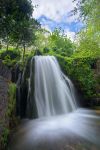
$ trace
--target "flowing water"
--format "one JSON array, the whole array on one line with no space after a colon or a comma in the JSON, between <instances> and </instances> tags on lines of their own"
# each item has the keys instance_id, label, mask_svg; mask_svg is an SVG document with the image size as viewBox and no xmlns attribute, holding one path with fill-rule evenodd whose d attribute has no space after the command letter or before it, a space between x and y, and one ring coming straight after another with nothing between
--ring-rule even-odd
<instances>
[{"instance_id":1,"label":"flowing water","mask_svg":"<svg viewBox=\"0 0 100 150\"><path fill-rule=\"evenodd\" d=\"M34 97L35 99L38 116L38 118L48 116L46 117L62 114L66 114L72 111L76 110L77 106L76 103L76 99L75 97L73 84L71 82L62 72L56 59L54 56L36 56L32 58L31 63L30 84L29 90L31 102L31 110L32 108L32 104ZM34 73L34 60L35 62L35 87L34 84L34 79L33 81ZM35 88L35 92L33 96L32 92L33 94L33 87ZM28 111L30 111L30 104L29 102L29 107Z\"/></svg>"},{"instance_id":2,"label":"flowing water","mask_svg":"<svg viewBox=\"0 0 100 150\"><path fill-rule=\"evenodd\" d=\"M92 111L84 109L80 109L78 108L76 99L75 90L73 85L69 78L67 77L63 74L55 57L51 56L36 56L32 58L31 63L31 68L29 84L29 92L28 96L30 97L30 101L28 103L28 111L30 111L35 108L33 107L35 101L36 105L38 117L39 118L31 120L27 119L28 120L23 120L21 124L13 135L11 143L10 150L99 150L100 148L100 117L97 115Z\"/></svg>"}]
</instances>

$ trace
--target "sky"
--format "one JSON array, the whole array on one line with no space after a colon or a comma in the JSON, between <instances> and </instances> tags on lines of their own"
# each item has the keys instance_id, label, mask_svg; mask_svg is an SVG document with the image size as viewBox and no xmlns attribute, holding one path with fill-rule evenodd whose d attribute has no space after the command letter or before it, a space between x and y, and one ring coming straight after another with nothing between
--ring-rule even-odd
<instances>
[{"instance_id":1,"label":"sky","mask_svg":"<svg viewBox=\"0 0 100 150\"><path fill-rule=\"evenodd\" d=\"M33 13L33 17L39 21L42 27L50 31L50 32L54 31L55 28L61 28L68 37L73 41L77 32L82 28L83 24L77 20L78 15L74 16L71 16L71 10L73 10L76 4L72 2L74 0L32 0L33 4L37 6L34 11Z\"/></svg>"}]
</instances>

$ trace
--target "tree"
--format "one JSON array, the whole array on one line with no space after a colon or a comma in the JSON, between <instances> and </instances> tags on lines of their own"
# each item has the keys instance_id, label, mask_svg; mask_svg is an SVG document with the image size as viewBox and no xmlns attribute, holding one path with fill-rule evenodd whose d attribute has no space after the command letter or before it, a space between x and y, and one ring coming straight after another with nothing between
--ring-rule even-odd
<instances>
[{"instance_id":1,"label":"tree","mask_svg":"<svg viewBox=\"0 0 100 150\"><path fill-rule=\"evenodd\" d=\"M78 39L79 43L77 47L77 51L75 52L77 52L81 55L82 54L84 56L92 56L96 57L100 56L100 47L98 41L94 35L93 37L93 34L91 30L91 27L88 27L88 28L81 31L78 35Z\"/></svg>"},{"instance_id":2,"label":"tree","mask_svg":"<svg viewBox=\"0 0 100 150\"><path fill-rule=\"evenodd\" d=\"M0 3L0 38L2 38L7 44L7 48L8 50L8 45L10 40L10 36L14 25L15 23L15 21L13 19L13 13L15 5L13 0L9 1L11 0L4 0L6 1L1 0Z\"/></svg>"},{"instance_id":3,"label":"tree","mask_svg":"<svg viewBox=\"0 0 100 150\"><path fill-rule=\"evenodd\" d=\"M100 5L99 0L75 0L77 3L76 7L77 6L74 10L75 15L77 13L81 14L80 15L80 19L84 22L82 23L85 23L85 26L78 35L78 39L79 43L78 50L85 51L87 52L88 51L91 53L93 53L97 55L97 57L99 53L100 55L100 43L99 45L100 37L100 26L99 11Z\"/></svg>"},{"instance_id":4,"label":"tree","mask_svg":"<svg viewBox=\"0 0 100 150\"><path fill-rule=\"evenodd\" d=\"M36 39L34 45L34 49L37 50L38 49L42 52L43 52L44 48L48 46L49 44L49 40L50 32L45 29L41 28L37 31L36 32Z\"/></svg>"},{"instance_id":5,"label":"tree","mask_svg":"<svg viewBox=\"0 0 100 150\"><path fill-rule=\"evenodd\" d=\"M23 61L24 59L26 47L31 45L34 44L36 37L36 32L38 29L39 27L40 29L40 24L35 20L32 18L31 17L29 21L28 22L25 18L21 23L20 21L20 27L18 23L18 25L16 25L16 29L14 34L12 34L12 38L14 41L14 43L17 43L17 47L18 45L23 47Z\"/></svg>"},{"instance_id":6,"label":"tree","mask_svg":"<svg viewBox=\"0 0 100 150\"><path fill-rule=\"evenodd\" d=\"M100 32L100 21L99 16L100 8L100 4L99 0L73 0L77 2L77 4L73 11L75 13L73 14L79 13L79 16L82 21L85 22L86 28L87 26L89 27L91 26L92 31L93 35L95 33L99 33L94 35L98 35Z\"/></svg>"},{"instance_id":7,"label":"tree","mask_svg":"<svg viewBox=\"0 0 100 150\"><path fill-rule=\"evenodd\" d=\"M33 34L32 36L33 31L32 28L34 28L36 25L37 24L35 20L33 19L32 18L33 8L31 0L1 0L0 3L0 38L2 38L7 44L7 50L8 48L8 44L11 42L17 42L17 44L22 44L24 47L24 49L26 44L31 42L32 38Z\"/></svg>"},{"instance_id":8,"label":"tree","mask_svg":"<svg viewBox=\"0 0 100 150\"><path fill-rule=\"evenodd\" d=\"M100 5L99 0L73 0L73 2L76 2L76 6L73 11L74 14L79 13L80 18L81 20L85 20L85 21L89 19L90 20L91 18L91 21L94 17L96 19L94 20L100 21L98 19L99 15L99 11Z\"/></svg>"},{"instance_id":9,"label":"tree","mask_svg":"<svg viewBox=\"0 0 100 150\"><path fill-rule=\"evenodd\" d=\"M72 42L67 36L62 33L61 33L59 29L55 29L57 30L53 30L55 31L50 35L49 40L49 45L50 49L52 49L55 53L60 54L64 56L71 56L73 53L75 49L75 46Z\"/></svg>"},{"instance_id":10,"label":"tree","mask_svg":"<svg viewBox=\"0 0 100 150\"><path fill-rule=\"evenodd\" d=\"M71 40L67 38L68 37L61 33L62 32L58 29L56 29L51 33L48 31L44 29L41 29L37 31L36 34L37 38L36 38L34 46L35 46L34 49L38 49L42 52L45 53L49 53L49 51L52 55L53 53L57 54L60 54L64 56L70 56L72 55L74 50L75 50L75 46L71 41Z\"/></svg>"}]
</instances>

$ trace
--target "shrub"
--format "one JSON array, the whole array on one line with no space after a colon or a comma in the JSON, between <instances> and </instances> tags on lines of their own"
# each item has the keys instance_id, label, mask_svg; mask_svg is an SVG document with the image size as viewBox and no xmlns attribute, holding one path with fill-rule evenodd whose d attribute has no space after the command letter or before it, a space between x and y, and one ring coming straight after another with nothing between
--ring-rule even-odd
<instances>
[{"instance_id":1,"label":"shrub","mask_svg":"<svg viewBox=\"0 0 100 150\"><path fill-rule=\"evenodd\" d=\"M63 57L56 55L58 56L56 56L60 64L62 69L63 69L64 73L68 75L76 84L77 82L78 88L80 88L84 96L84 98L89 99L93 98L93 97L98 95L96 91L96 87L98 83L97 83L98 81L94 74L95 64L97 60L97 58L86 57L82 58L71 58Z\"/></svg>"},{"instance_id":2,"label":"shrub","mask_svg":"<svg viewBox=\"0 0 100 150\"><path fill-rule=\"evenodd\" d=\"M3 60L4 60L6 56L10 56L8 57L12 60L15 59L19 59L20 57L20 51L18 50L11 50L5 51L5 50L1 52L0 58Z\"/></svg>"},{"instance_id":3,"label":"shrub","mask_svg":"<svg viewBox=\"0 0 100 150\"><path fill-rule=\"evenodd\" d=\"M9 86L8 97L9 101L8 102L8 106L7 113L8 117L11 117L11 115L14 115L12 114L14 110L15 111L16 97L16 84L12 83L10 83Z\"/></svg>"},{"instance_id":4,"label":"shrub","mask_svg":"<svg viewBox=\"0 0 100 150\"><path fill-rule=\"evenodd\" d=\"M9 50L7 51L3 50L0 55L0 59L2 59L4 64L9 67L12 67L13 66L19 61L21 56L19 51L17 50Z\"/></svg>"}]
</instances>

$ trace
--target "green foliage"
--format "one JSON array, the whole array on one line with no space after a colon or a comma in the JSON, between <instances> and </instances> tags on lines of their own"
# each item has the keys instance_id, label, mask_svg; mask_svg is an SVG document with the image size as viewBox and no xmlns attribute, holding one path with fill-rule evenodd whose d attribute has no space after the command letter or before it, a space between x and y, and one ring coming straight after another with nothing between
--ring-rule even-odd
<instances>
[{"instance_id":1,"label":"green foliage","mask_svg":"<svg viewBox=\"0 0 100 150\"><path fill-rule=\"evenodd\" d=\"M32 2L31 0L1 0L0 3L0 38L7 46L6 50L7 49L8 50L9 45L13 44L14 46L15 44L17 48L19 45L23 47L23 58L24 60L25 50L26 46L32 45L35 39L35 30L39 27L39 23L34 19L32 17L34 5L33 7Z\"/></svg>"},{"instance_id":2,"label":"green foliage","mask_svg":"<svg viewBox=\"0 0 100 150\"><path fill-rule=\"evenodd\" d=\"M53 32L51 34L50 32L43 29L40 30L36 33L37 37L36 41L35 42L35 49L39 49L42 53L47 54L59 54L63 56L71 56L75 50L75 46L74 43L72 43L70 39L61 32L61 30L57 29Z\"/></svg>"},{"instance_id":3,"label":"green foliage","mask_svg":"<svg viewBox=\"0 0 100 150\"><path fill-rule=\"evenodd\" d=\"M21 55L20 51L15 49L12 49L10 50L5 51L7 50L1 50L0 57L0 59L2 59L4 64L8 66L8 67L12 67L13 66L17 63L18 63L19 59L20 61Z\"/></svg>"},{"instance_id":4,"label":"green foliage","mask_svg":"<svg viewBox=\"0 0 100 150\"><path fill-rule=\"evenodd\" d=\"M83 52L83 56L93 56L91 55L99 56L100 54L100 50L99 39L100 39L98 34L100 34L93 31L95 30L92 28L92 25L88 25L87 28L88 29L84 29L78 34L78 38L79 44L77 46L77 51L75 52L79 52L79 53L81 56Z\"/></svg>"},{"instance_id":5,"label":"green foliage","mask_svg":"<svg viewBox=\"0 0 100 150\"><path fill-rule=\"evenodd\" d=\"M88 53L86 52L92 53L96 53L94 54L100 56L100 43L99 45L100 37L100 18L99 20L100 5L99 0L75 0L77 3L76 7L74 11L75 13L79 13L80 15L80 17L81 21L84 17L85 25L84 29L82 29L79 33L77 37L78 39L78 43L79 43L77 47L77 49L78 51L82 51L83 53L87 53L87 57L88 55Z\"/></svg>"},{"instance_id":6,"label":"green foliage","mask_svg":"<svg viewBox=\"0 0 100 150\"><path fill-rule=\"evenodd\" d=\"M2 148L6 148L8 143L9 130L8 128L4 128L3 132L1 136L1 138Z\"/></svg>"},{"instance_id":7,"label":"green foliage","mask_svg":"<svg viewBox=\"0 0 100 150\"><path fill-rule=\"evenodd\" d=\"M3 61L7 55L8 58L9 56L11 60L16 59L20 59L20 57L21 55L19 50L13 49L14 50L3 51L1 52L0 57Z\"/></svg>"},{"instance_id":8,"label":"green foliage","mask_svg":"<svg viewBox=\"0 0 100 150\"><path fill-rule=\"evenodd\" d=\"M73 11L75 13L73 14L79 13L80 15L80 19L83 20L81 19L88 20L94 20L95 22L99 22L98 17L99 17L99 13L100 5L99 0L73 0L76 2L76 6Z\"/></svg>"},{"instance_id":9,"label":"green foliage","mask_svg":"<svg viewBox=\"0 0 100 150\"><path fill-rule=\"evenodd\" d=\"M0 3L0 12L1 26L0 31L1 35L5 40L5 38L7 39L8 38L15 32L16 26L17 25L22 22L23 22L24 18L25 19L29 20L32 15L33 9L32 2L29 0L20 0L22 1L18 0L1 0Z\"/></svg>"},{"instance_id":10,"label":"green foliage","mask_svg":"<svg viewBox=\"0 0 100 150\"><path fill-rule=\"evenodd\" d=\"M95 64L97 60L96 59L96 58L87 57L79 58L69 58L58 56L57 57L58 59L60 64L63 69L63 70L77 85L79 89L83 92L84 98L89 99L94 98L92 97L97 96L96 88L97 84L97 80L94 75L94 72L93 67Z\"/></svg>"},{"instance_id":11,"label":"green foliage","mask_svg":"<svg viewBox=\"0 0 100 150\"><path fill-rule=\"evenodd\" d=\"M35 50L39 49L42 53L44 51L42 50L46 47L48 47L49 41L50 32L44 29L40 28L36 33L36 39L34 45L34 50Z\"/></svg>"},{"instance_id":12,"label":"green foliage","mask_svg":"<svg viewBox=\"0 0 100 150\"><path fill-rule=\"evenodd\" d=\"M64 36L66 35L60 33L60 30L56 29L51 35L49 38L50 40L50 47L52 50L53 51L57 54L61 54L63 56L71 56L75 50L75 46L71 41L71 40L66 37L68 36Z\"/></svg>"},{"instance_id":13,"label":"green foliage","mask_svg":"<svg viewBox=\"0 0 100 150\"><path fill-rule=\"evenodd\" d=\"M9 100L7 114L10 118L12 114L13 115L14 115L13 112L15 112L16 96L16 84L12 83L10 83L9 86L8 96Z\"/></svg>"},{"instance_id":14,"label":"green foliage","mask_svg":"<svg viewBox=\"0 0 100 150\"><path fill-rule=\"evenodd\" d=\"M70 75L71 74L74 74L74 79L78 82L80 87L84 93L85 97L90 98L96 97L100 97L100 96L97 89L99 89L98 87L100 86L99 81L100 75L99 77L97 73L95 74L94 70L90 67L93 67L97 59L100 59L100 43L99 45L100 37L100 21L99 17L100 5L99 0L75 0L77 3L76 7L74 10L75 13L79 13L80 15L80 19L85 23L85 27L81 30L77 36L77 43L78 43L76 47L77 50L75 52L72 57L75 61L72 63L72 67L76 69L74 71L73 69L69 70Z\"/></svg>"}]
</instances>

